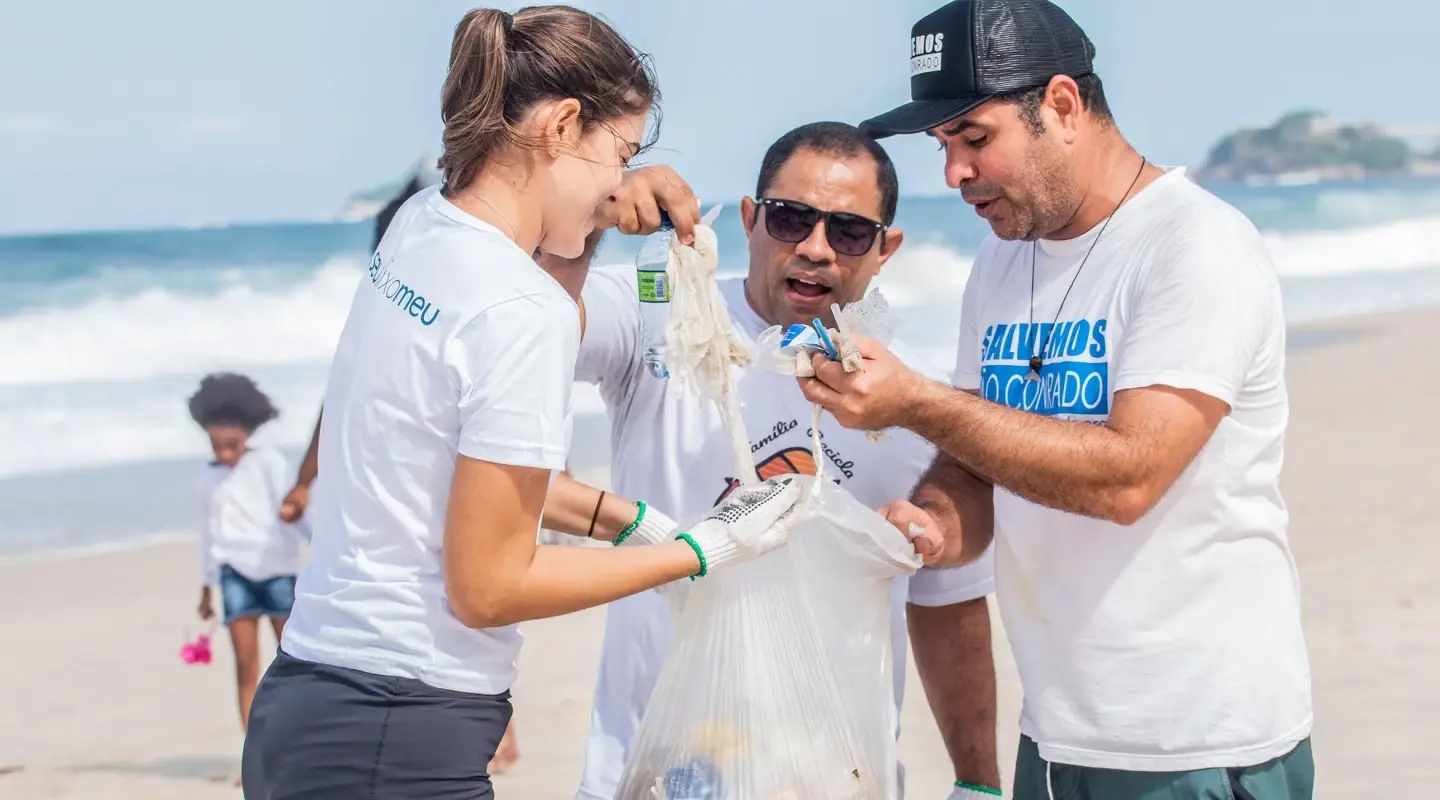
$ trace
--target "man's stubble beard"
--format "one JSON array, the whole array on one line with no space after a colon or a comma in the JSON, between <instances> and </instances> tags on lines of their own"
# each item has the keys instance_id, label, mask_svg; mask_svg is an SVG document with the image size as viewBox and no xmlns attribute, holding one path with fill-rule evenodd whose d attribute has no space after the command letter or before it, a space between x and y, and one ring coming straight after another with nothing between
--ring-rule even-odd
<instances>
[{"instance_id":1,"label":"man's stubble beard","mask_svg":"<svg viewBox=\"0 0 1440 800\"><path fill-rule=\"evenodd\" d=\"M1077 212L1080 202L1076 179L1070 166L1063 153L1043 139L1037 139L1035 145L1031 147L1020 179L1029 201L1022 206L1018 201L1010 203L1016 213L1012 219L1002 221L1003 229L992 226L993 231L1000 239L1028 241L1044 238L1067 225Z\"/></svg>"}]
</instances>

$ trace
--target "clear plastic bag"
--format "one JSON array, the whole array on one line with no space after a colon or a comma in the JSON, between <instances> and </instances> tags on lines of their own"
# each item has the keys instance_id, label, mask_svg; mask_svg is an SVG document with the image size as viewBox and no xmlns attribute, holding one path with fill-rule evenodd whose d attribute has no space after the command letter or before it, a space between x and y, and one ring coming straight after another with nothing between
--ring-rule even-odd
<instances>
[{"instance_id":1,"label":"clear plastic bag","mask_svg":"<svg viewBox=\"0 0 1440 800\"><path fill-rule=\"evenodd\" d=\"M897 796L896 727L891 648L891 591L894 578L917 570L921 563L909 541L875 512L824 477L798 476L806 497L789 544L751 562L735 565L689 585L672 647L657 682L620 783L617 800L891 800Z\"/></svg>"}]
</instances>

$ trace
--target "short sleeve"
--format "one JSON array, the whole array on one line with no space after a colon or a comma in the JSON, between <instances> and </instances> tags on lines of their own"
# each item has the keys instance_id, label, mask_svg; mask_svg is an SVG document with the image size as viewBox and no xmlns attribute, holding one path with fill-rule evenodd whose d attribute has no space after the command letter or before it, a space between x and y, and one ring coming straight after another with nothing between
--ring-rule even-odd
<instances>
[{"instance_id":1,"label":"short sleeve","mask_svg":"<svg viewBox=\"0 0 1440 800\"><path fill-rule=\"evenodd\" d=\"M458 390L459 453L470 458L501 464L557 470L564 468L569 436L568 411L579 339L578 311L572 300L557 291L524 295L487 308L453 335L446 345L445 360Z\"/></svg>"},{"instance_id":2,"label":"short sleeve","mask_svg":"<svg viewBox=\"0 0 1440 800\"><path fill-rule=\"evenodd\" d=\"M616 384L624 382L633 374L639 362L639 342L641 334L640 309L633 268L606 267L591 271L582 290L582 298L585 309L585 326L579 348L575 373L575 379L587 383Z\"/></svg>"},{"instance_id":3,"label":"short sleeve","mask_svg":"<svg viewBox=\"0 0 1440 800\"><path fill-rule=\"evenodd\" d=\"M981 297L983 293L983 272L980 266L994 250L993 243L988 237L976 257L966 282L962 298L959 337L956 354L956 363L951 382L954 388L974 392L980 388L981 352Z\"/></svg>"},{"instance_id":4,"label":"short sleeve","mask_svg":"<svg viewBox=\"0 0 1440 800\"><path fill-rule=\"evenodd\" d=\"M991 594L994 590L993 542L980 557L971 563L956 567L922 568L910 578L908 599L911 604L928 607L941 607L974 600Z\"/></svg>"},{"instance_id":5,"label":"short sleeve","mask_svg":"<svg viewBox=\"0 0 1440 800\"><path fill-rule=\"evenodd\" d=\"M1250 225L1223 219L1179 233L1174 243L1162 249L1135 291L1117 355L1115 391L1159 385L1202 392L1233 406L1255 359L1282 320L1278 283L1262 239Z\"/></svg>"}]
</instances>

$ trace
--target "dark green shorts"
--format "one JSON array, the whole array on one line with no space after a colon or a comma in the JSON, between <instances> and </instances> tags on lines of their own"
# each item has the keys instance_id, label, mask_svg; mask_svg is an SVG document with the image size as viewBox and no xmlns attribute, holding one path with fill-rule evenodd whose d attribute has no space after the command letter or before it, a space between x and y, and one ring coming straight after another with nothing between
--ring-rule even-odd
<instances>
[{"instance_id":1,"label":"dark green shorts","mask_svg":"<svg viewBox=\"0 0 1440 800\"><path fill-rule=\"evenodd\" d=\"M1042 759L1033 740L1022 736L1018 750L1013 800L1312 800L1314 784L1314 767L1310 741L1308 737L1287 754L1255 766L1230 769L1211 769L1177 772L1140 772L1050 764Z\"/></svg>"}]
</instances>

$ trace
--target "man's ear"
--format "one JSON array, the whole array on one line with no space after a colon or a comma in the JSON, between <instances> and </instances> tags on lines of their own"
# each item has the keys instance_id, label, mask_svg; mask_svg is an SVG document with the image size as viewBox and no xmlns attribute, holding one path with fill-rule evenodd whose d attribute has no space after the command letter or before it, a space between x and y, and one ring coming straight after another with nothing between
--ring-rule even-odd
<instances>
[{"instance_id":1,"label":"man's ear","mask_svg":"<svg viewBox=\"0 0 1440 800\"><path fill-rule=\"evenodd\" d=\"M748 240L758 219L759 204L749 196L742 197L741 204L741 213L740 213L742 225Z\"/></svg>"},{"instance_id":2,"label":"man's ear","mask_svg":"<svg viewBox=\"0 0 1440 800\"><path fill-rule=\"evenodd\" d=\"M1084 111L1084 104L1079 92L1078 84L1070 76L1061 75L1053 77L1049 84L1042 104L1053 117L1067 142L1072 141Z\"/></svg>"},{"instance_id":3,"label":"man's ear","mask_svg":"<svg viewBox=\"0 0 1440 800\"><path fill-rule=\"evenodd\" d=\"M904 229L896 227L886 230L883 235L883 241L880 245L879 261L881 268L899 250L903 243L904 237Z\"/></svg>"}]
</instances>

